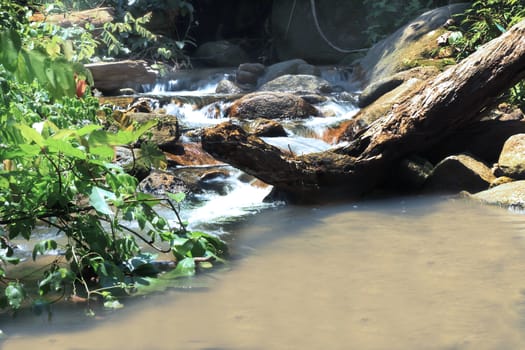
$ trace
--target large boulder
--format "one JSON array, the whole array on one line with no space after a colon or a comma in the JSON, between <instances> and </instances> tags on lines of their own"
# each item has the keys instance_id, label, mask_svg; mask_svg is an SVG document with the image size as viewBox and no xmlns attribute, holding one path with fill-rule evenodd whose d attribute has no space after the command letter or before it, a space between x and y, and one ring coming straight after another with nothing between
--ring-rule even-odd
<instances>
[{"instance_id":1,"label":"large boulder","mask_svg":"<svg viewBox=\"0 0 525 350\"><path fill-rule=\"evenodd\" d=\"M496 174L499 176L505 176L521 180L525 179L525 134L517 134L512 136L505 142L498 161Z\"/></svg>"},{"instance_id":2,"label":"large boulder","mask_svg":"<svg viewBox=\"0 0 525 350\"><path fill-rule=\"evenodd\" d=\"M212 165L217 165L222 164L210 155L210 154L203 150L201 144L196 142L185 142L180 144L177 148L172 150L170 153L166 154L167 161L170 166L189 166Z\"/></svg>"},{"instance_id":3,"label":"large boulder","mask_svg":"<svg viewBox=\"0 0 525 350\"><path fill-rule=\"evenodd\" d=\"M300 74L298 75L283 75L262 85L259 89L259 91L269 91L288 92L303 93L316 94L329 93L333 91L333 89L330 83L324 79L317 76Z\"/></svg>"},{"instance_id":4,"label":"large boulder","mask_svg":"<svg viewBox=\"0 0 525 350\"><path fill-rule=\"evenodd\" d=\"M255 119L259 118L274 119L298 119L307 118L311 116L317 116L319 113L317 109L300 97L289 93L277 92L255 92L244 96L234 102L226 111L230 118L241 119Z\"/></svg>"},{"instance_id":5,"label":"large boulder","mask_svg":"<svg viewBox=\"0 0 525 350\"><path fill-rule=\"evenodd\" d=\"M157 76L157 72L153 70L147 65L145 61L140 61L124 60L126 61L108 62L102 62L87 64L84 66L91 71L94 82L94 87L107 94L111 94L123 88L129 88L140 91L142 85L149 84L153 84L156 80Z\"/></svg>"},{"instance_id":6,"label":"large boulder","mask_svg":"<svg viewBox=\"0 0 525 350\"><path fill-rule=\"evenodd\" d=\"M437 164L425 183L425 190L429 191L444 192L459 192L463 190L470 192L477 192L489 188L490 184L497 178L492 173L489 167L482 162L468 155L461 154L447 157Z\"/></svg>"},{"instance_id":7,"label":"large boulder","mask_svg":"<svg viewBox=\"0 0 525 350\"><path fill-rule=\"evenodd\" d=\"M388 37L374 45L360 61L356 69L356 76L362 80L365 86L376 81L376 80L410 68L413 63L421 59L424 53L436 47L438 37L444 33L438 30L454 15L462 12L470 5L461 3L462 4L454 4L439 8L426 12L411 22L399 29Z\"/></svg>"}]
</instances>

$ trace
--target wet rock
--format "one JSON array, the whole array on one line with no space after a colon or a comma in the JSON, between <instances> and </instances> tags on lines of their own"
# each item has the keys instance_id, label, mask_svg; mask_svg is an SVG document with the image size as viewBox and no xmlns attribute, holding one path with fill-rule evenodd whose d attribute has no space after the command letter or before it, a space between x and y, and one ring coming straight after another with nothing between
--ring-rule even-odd
<instances>
[{"instance_id":1,"label":"wet rock","mask_svg":"<svg viewBox=\"0 0 525 350\"><path fill-rule=\"evenodd\" d=\"M239 65L238 70L239 71L246 71L254 74L258 76L261 76L265 71L265 67L263 64L259 63L244 63Z\"/></svg>"},{"instance_id":2,"label":"wet rock","mask_svg":"<svg viewBox=\"0 0 525 350\"><path fill-rule=\"evenodd\" d=\"M505 142L499 158L497 168L495 172L497 176L507 176L516 179L525 179L525 134L517 134L512 136Z\"/></svg>"},{"instance_id":3,"label":"wet rock","mask_svg":"<svg viewBox=\"0 0 525 350\"><path fill-rule=\"evenodd\" d=\"M508 208L525 209L525 180L516 181L502 184L498 186L472 195L464 194L469 197L480 201L487 204L496 205Z\"/></svg>"},{"instance_id":4,"label":"wet rock","mask_svg":"<svg viewBox=\"0 0 525 350\"><path fill-rule=\"evenodd\" d=\"M207 42L199 46L193 55L192 59L212 67L229 67L236 66L249 60L246 52L238 45L225 40L221 40L219 41Z\"/></svg>"},{"instance_id":5,"label":"wet rock","mask_svg":"<svg viewBox=\"0 0 525 350\"><path fill-rule=\"evenodd\" d=\"M259 63L244 63L240 64L236 72L236 83L243 86L246 86L247 88L254 89L257 85L260 78L265 72L265 66Z\"/></svg>"},{"instance_id":6,"label":"wet rock","mask_svg":"<svg viewBox=\"0 0 525 350\"><path fill-rule=\"evenodd\" d=\"M459 192L463 190L470 192L477 192L488 188L495 178L489 167L480 161L468 155L461 154L447 157L436 165L426 182L424 188L426 191L439 192Z\"/></svg>"},{"instance_id":7,"label":"wet rock","mask_svg":"<svg viewBox=\"0 0 525 350\"><path fill-rule=\"evenodd\" d=\"M148 193L161 196L170 193L189 192L189 188L185 182L181 179L177 177L172 173L156 170L151 173L144 179L140 182L138 186L139 190Z\"/></svg>"},{"instance_id":8,"label":"wet rock","mask_svg":"<svg viewBox=\"0 0 525 350\"><path fill-rule=\"evenodd\" d=\"M251 72L246 71L238 70L236 74L236 82L241 85L245 85L256 86L259 78L259 76Z\"/></svg>"},{"instance_id":9,"label":"wet rock","mask_svg":"<svg viewBox=\"0 0 525 350\"><path fill-rule=\"evenodd\" d=\"M145 113L135 113L131 112L126 114L130 120L140 123L145 123L150 120L154 119L158 122L154 127L150 129L147 136L143 136L140 140L146 140L155 144L161 149L167 151L174 149L180 136L180 131L177 117L167 114Z\"/></svg>"},{"instance_id":10,"label":"wet rock","mask_svg":"<svg viewBox=\"0 0 525 350\"><path fill-rule=\"evenodd\" d=\"M243 89L230 80L222 79L218 84L216 88L215 92L221 94L238 94L243 92Z\"/></svg>"},{"instance_id":11,"label":"wet rock","mask_svg":"<svg viewBox=\"0 0 525 350\"><path fill-rule=\"evenodd\" d=\"M288 92L312 94L316 94L329 93L333 91L331 84L326 80L316 76L310 75L296 74L298 75L284 75L274 79L262 85L259 89L259 91L269 91Z\"/></svg>"},{"instance_id":12,"label":"wet rock","mask_svg":"<svg viewBox=\"0 0 525 350\"><path fill-rule=\"evenodd\" d=\"M184 166L207 165L217 165L222 163L213 158L210 154L203 150L201 144L196 142L185 142L185 143L178 145L179 146L171 151L173 152L166 155L169 166Z\"/></svg>"},{"instance_id":13,"label":"wet rock","mask_svg":"<svg viewBox=\"0 0 525 350\"><path fill-rule=\"evenodd\" d=\"M110 94L123 88L130 88L138 91L142 89L142 85L147 84L153 84L157 77L157 72L150 68L145 61L139 61L125 60L127 61L107 62L102 62L87 64L84 66L92 72L94 83L94 88L98 89L106 94Z\"/></svg>"},{"instance_id":14,"label":"wet rock","mask_svg":"<svg viewBox=\"0 0 525 350\"><path fill-rule=\"evenodd\" d=\"M406 71L400 72L388 77L379 79L366 87L360 95L358 101L358 107L363 108L369 105L385 94L393 90L405 82L413 78L416 78L420 80L424 80L437 75L440 71L435 67L428 66L424 67L416 67ZM392 101L392 104L396 102L398 101Z\"/></svg>"},{"instance_id":15,"label":"wet rock","mask_svg":"<svg viewBox=\"0 0 525 350\"><path fill-rule=\"evenodd\" d=\"M283 75L296 74L302 74L319 75L320 71L313 66L309 65L307 62L302 59L294 59L290 60L284 61L266 67L265 74L260 78L259 83L261 85L267 82L279 77Z\"/></svg>"},{"instance_id":16,"label":"wet rock","mask_svg":"<svg viewBox=\"0 0 525 350\"><path fill-rule=\"evenodd\" d=\"M213 166L211 167L184 167L172 169L173 174L176 178L180 179L187 185L188 189L191 193L201 193L204 191L212 191L224 196L233 189L231 183L227 180L231 173L225 168L221 166Z\"/></svg>"},{"instance_id":17,"label":"wet rock","mask_svg":"<svg viewBox=\"0 0 525 350\"><path fill-rule=\"evenodd\" d=\"M303 99L292 94L279 92L257 92L248 94L233 102L226 112L231 118L240 119L255 119L259 118L274 119L298 119L307 118L311 116L316 116L319 114L318 110Z\"/></svg>"},{"instance_id":18,"label":"wet rock","mask_svg":"<svg viewBox=\"0 0 525 350\"><path fill-rule=\"evenodd\" d=\"M356 75L367 85L373 83L379 79L386 76L390 76L400 71L408 69L415 62L419 62L425 52L433 48L437 47L437 39L442 33L439 29L450 18L455 14L462 13L469 5L464 3L449 5L426 12L414 20L398 30L388 37L374 45L360 61L355 71ZM436 60L428 63L436 64Z\"/></svg>"},{"instance_id":19,"label":"wet rock","mask_svg":"<svg viewBox=\"0 0 525 350\"><path fill-rule=\"evenodd\" d=\"M282 137L288 136L283 126L275 120L271 120L262 118L257 118L254 122L250 123L249 127L249 131L253 134L260 137Z\"/></svg>"}]
</instances>

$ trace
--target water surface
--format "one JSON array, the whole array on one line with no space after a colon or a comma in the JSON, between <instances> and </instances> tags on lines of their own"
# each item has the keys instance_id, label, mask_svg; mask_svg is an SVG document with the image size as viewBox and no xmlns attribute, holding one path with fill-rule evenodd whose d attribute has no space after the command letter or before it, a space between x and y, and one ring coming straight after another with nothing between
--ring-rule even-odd
<instances>
[{"instance_id":1,"label":"water surface","mask_svg":"<svg viewBox=\"0 0 525 350\"><path fill-rule=\"evenodd\" d=\"M328 206L271 209L250 218L235 227L232 245L235 259L228 270L197 277L195 285L203 284L207 287L172 291L133 302L127 301L125 309L105 316L103 320L86 320L78 313L57 313L50 324L45 318L13 322L3 319L1 327L9 337L2 345L2 349L200 349L414 349L525 349L524 307L525 295L525 216L499 208L483 207L475 203L441 198L415 198Z\"/></svg>"}]
</instances>

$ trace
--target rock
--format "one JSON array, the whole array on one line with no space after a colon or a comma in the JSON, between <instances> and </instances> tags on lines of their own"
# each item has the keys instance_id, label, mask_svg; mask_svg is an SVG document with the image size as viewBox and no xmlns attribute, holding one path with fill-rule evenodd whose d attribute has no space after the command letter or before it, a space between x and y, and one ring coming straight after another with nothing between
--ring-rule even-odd
<instances>
[{"instance_id":1,"label":"rock","mask_svg":"<svg viewBox=\"0 0 525 350\"><path fill-rule=\"evenodd\" d=\"M256 135L260 137L286 137L287 133L282 125L276 121L262 118L258 118L252 123L250 123L249 128L252 134Z\"/></svg>"},{"instance_id":2,"label":"rock","mask_svg":"<svg viewBox=\"0 0 525 350\"><path fill-rule=\"evenodd\" d=\"M366 36L362 33L370 25L366 20L366 7L362 1L348 0L316 1L316 19L312 14L312 10L309 0L281 0L273 2L271 23L272 27L272 33L275 50L279 59L286 60L299 57L317 64L331 64L340 62L347 54L333 49L320 34L316 26L316 20L327 39L335 45L343 49L360 49L366 46Z\"/></svg>"},{"instance_id":3,"label":"rock","mask_svg":"<svg viewBox=\"0 0 525 350\"><path fill-rule=\"evenodd\" d=\"M262 91L273 91L284 92L301 93L314 94L329 93L333 91L331 84L326 80L316 76L298 74L300 75L283 75L264 84L257 90Z\"/></svg>"},{"instance_id":4,"label":"rock","mask_svg":"<svg viewBox=\"0 0 525 350\"><path fill-rule=\"evenodd\" d=\"M238 70L239 71L246 71L254 74L258 76L261 76L265 71L265 67L263 64L257 63L243 63L239 65Z\"/></svg>"},{"instance_id":5,"label":"rock","mask_svg":"<svg viewBox=\"0 0 525 350\"><path fill-rule=\"evenodd\" d=\"M502 184L498 186L472 195L466 194L469 197L481 201L482 203L501 206L506 208L525 209L525 180L516 181Z\"/></svg>"},{"instance_id":6,"label":"rock","mask_svg":"<svg viewBox=\"0 0 525 350\"><path fill-rule=\"evenodd\" d=\"M219 41L207 42L199 46L192 57L192 59L203 63L212 67L230 67L237 66L242 63L249 61L247 53L238 45L226 40L221 40Z\"/></svg>"},{"instance_id":7,"label":"rock","mask_svg":"<svg viewBox=\"0 0 525 350\"><path fill-rule=\"evenodd\" d=\"M168 172L160 171L154 171L139 183L138 187L140 191L141 191L161 196L167 193L171 193L188 192L189 188L183 180Z\"/></svg>"},{"instance_id":8,"label":"rock","mask_svg":"<svg viewBox=\"0 0 525 350\"><path fill-rule=\"evenodd\" d=\"M94 88L108 94L123 88L130 88L140 92L143 84L153 84L157 77L157 72L149 68L145 61L137 61L125 60L127 61L93 63L84 65L92 72L94 83Z\"/></svg>"},{"instance_id":9,"label":"rock","mask_svg":"<svg viewBox=\"0 0 525 350\"><path fill-rule=\"evenodd\" d=\"M229 80L225 79L224 79L220 81L219 82L216 88L215 92L219 94L237 94L242 93L243 90L237 85L233 82Z\"/></svg>"},{"instance_id":10,"label":"rock","mask_svg":"<svg viewBox=\"0 0 525 350\"><path fill-rule=\"evenodd\" d=\"M436 67L430 66L424 67L416 67L406 71L400 72L388 77L379 79L366 87L360 95L358 101L358 107L363 108L369 105L385 94L393 90L405 82L413 78L416 78L420 80L425 80L436 75L440 72Z\"/></svg>"},{"instance_id":11,"label":"rock","mask_svg":"<svg viewBox=\"0 0 525 350\"><path fill-rule=\"evenodd\" d=\"M437 164L425 184L425 190L434 192L459 192L463 190L470 192L477 192L488 188L495 178L489 167L480 161L468 155L462 154L447 157Z\"/></svg>"},{"instance_id":12,"label":"rock","mask_svg":"<svg viewBox=\"0 0 525 350\"><path fill-rule=\"evenodd\" d=\"M267 67L265 74L261 77L259 81L259 86L267 82L279 77L283 75L294 74L302 74L319 75L321 72L314 67L310 65L305 61L301 59L294 59L276 63ZM313 69L314 74L306 73Z\"/></svg>"},{"instance_id":13,"label":"rock","mask_svg":"<svg viewBox=\"0 0 525 350\"><path fill-rule=\"evenodd\" d=\"M494 181L491 182L490 187L491 188L498 186L505 183L513 182L515 180L511 178L504 176L499 176L501 177L497 177Z\"/></svg>"},{"instance_id":14,"label":"rock","mask_svg":"<svg viewBox=\"0 0 525 350\"><path fill-rule=\"evenodd\" d=\"M256 86L259 78L259 75L256 74L248 71L238 70L236 74L236 82L241 85L249 85Z\"/></svg>"},{"instance_id":15,"label":"rock","mask_svg":"<svg viewBox=\"0 0 525 350\"><path fill-rule=\"evenodd\" d=\"M217 165L222 164L214 158L208 153L202 149L201 143L191 142L186 142L181 144L175 149L172 150L172 153L168 153L166 156L170 166L184 166L207 165Z\"/></svg>"},{"instance_id":16,"label":"rock","mask_svg":"<svg viewBox=\"0 0 525 350\"><path fill-rule=\"evenodd\" d=\"M504 143L503 148L499 157L496 173L497 176L507 176L512 178L521 180L525 179L525 133L521 134L517 134L512 136Z\"/></svg>"},{"instance_id":17,"label":"rock","mask_svg":"<svg viewBox=\"0 0 525 350\"><path fill-rule=\"evenodd\" d=\"M230 118L239 119L255 119L259 118L274 119L298 119L307 118L311 116L316 116L319 114L318 110L303 99L292 94L279 92L255 92L244 96L237 100L227 109L226 113Z\"/></svg>"},{"instance_id":18,"label":"rock","mask_svg":"<svg viewBox=\"0 0 525 350\"><path fill-rule=\"evenodd\" d=\"M140 181L149 175L151 169L150 165L142 161L141 153L141 149L132 149L124 147L115 147L115 158L114 162L125 170L129 174L134 176Z\"/></svg>"},{"instance_id":19,"label":"rock","mask_svg":"<svg viewBox=\"0 0 525 350\"><path fill-rule=\"evenodd\" d=\"M141 140L145 141L146 140L155 144L161 149L165 151L169 151L175 148L178 140L180 136L180 132L177 117L167 114L145 113L138 113L130 112L125 115L132 121L140 123L145 123L150 120L154 119L157 120L157 125L150 129L147 136L142 136Z\"/></svg>"},{"instance_id":20,"label":"rock","mask_svg":"<svg viewBox=\"0 0 525 350\"><path fill-rule=\"evenodd\" d=\"M365 85L373 83L386 76L390 76L400 71L410 68L410 64L421 59L424 53L433 48L437 47L436 39L442 34L442 31L437 30L450 18L455 14L462 13L469 5L464 3L449 5L426 12L414 20L398 30L388 37L374 45L360 61L355 71L357 77L361 79ZM437 64L435 60L432 64Z\"/></svg>"}]
</instances>

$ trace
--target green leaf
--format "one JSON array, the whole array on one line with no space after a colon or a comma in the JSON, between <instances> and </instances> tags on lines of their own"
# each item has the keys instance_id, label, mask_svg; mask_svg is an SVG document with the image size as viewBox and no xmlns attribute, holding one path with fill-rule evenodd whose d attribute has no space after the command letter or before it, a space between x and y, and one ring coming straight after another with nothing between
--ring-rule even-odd
<instances>
[{"instance_id":1,"label":"green leaf","mask_svg":"<svg viewBox=\"0 0 525 350\"><path fill-rule=\"evenodd\" d=\"M33 128L27 125L23 124L16 124L17 128L21 131L21 133L26 140L32 142L36 144L41 148L45 147L44 146L44 139L40 133L39 133Z\"/></svg>"},{"instance_id":2,"label":"green leaf","mask_svg":"<svg viewBox=\"0 0 525 350\"><path fill-rule=\"evenodd\" d=\"M108 191L98 187L93 187L89 197L90 203L98 212L102 214L111 216L113 213L110 207L107 202L107 199L113 200L117 198L114 193Z\"/></svg>"},{"instance_id":3,"label":"green leaf","mask_svg":"<svg viewBox=\"0 0 525 350\"><path fill-rule=\"evenodd\" d=\"M169 199L173 200L177 203L181 203L186 197L186 196L184 192L179 192L177 193L167 193Z\"/></svg>"},{"instance_id":4,"label":"green leaf","mask_svg":"<svg viewBox=\"0 0 525 350\"><path fill-rule=\"evenodd\" d=\"M104 302L104 307L110 309L119 309L124 307L123 303L122 305L118 300L109 300Z\"/></svg>"},{"instance_id":5,"label":"green leaf","mask_svg":"<svg viewBox=\"0 0 525 350\"><path fill-rule=\"evenodd\" d=\"M183 277L187 277L195 275L195 261L191 258L186 258L179 261L175 269L164 274L159 277L161 279L173 279Z\"/></svg>"},{"instance_id":6,"label":"green leaf","mask_svg":"<svg viewBox=\"0 0 525 350\"><path fill-rule=\"evenodd\" d=\"M39 242L34 246L32 254L32 259L36 261L36 257L38 254L42 255L46 252L52 250L56 250L57 248L57 242L53 240L49 239Z\"/></svg>"},{"instance_id":7,"label":"green leaf","mask_svg":"<svg viewBox=\"0 0 525 350\"><path fill-rule=\"evenodd\" d=\"M8 71L15 72L18 62L18 57L21 46L21 40L19 34L14 30L0 31L0 62Z\"/></svg>"},{"instance_id":8,"label":"green leaf","mask_svg":"<svg viewBox=\"0 0 525 350\"><path fill-rule=\"evenodd\" d=\"M7 297L8 303L13 309L19 309L25 297L25 292L23 287L20 283L16 282L10 282L8 286L6 287L5 292L5 296Z\"/></svg>"}]
</instances>

